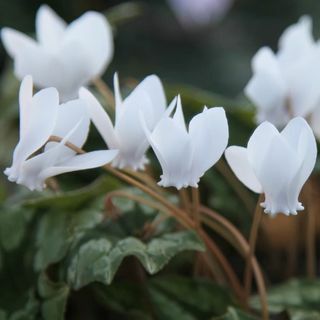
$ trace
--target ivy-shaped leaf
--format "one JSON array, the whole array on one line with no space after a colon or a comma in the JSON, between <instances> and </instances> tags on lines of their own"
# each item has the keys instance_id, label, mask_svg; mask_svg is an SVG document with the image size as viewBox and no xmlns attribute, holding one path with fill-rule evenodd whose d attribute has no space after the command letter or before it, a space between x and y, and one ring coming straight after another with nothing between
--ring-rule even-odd
<instances>
[{"instance_id":1,"label":"ivy-shaped leaf","mask_svg":"<svg viewBox=\"0 0 320 320\"><path fill-rule=\"evenodd\" d=\"M289 281L289 282L272 288L268 290L268 303L270 312L275 313L279 313L283 311L287 311L291 320L305 320L309 319L315 320L320 319L320 279L309 280L303 279L298 280L297 279ZM253 297L251 301L251 306L256 309L260 310L261 308L260 302L258 297Z\"/></svg>"},{"instance_id":2,"label":"ivy-shaped leaf","mask_svg":"<svg viewBox=\"0 0 320 320\"><path fill-rule=\"evenodd\" d=\"M35 270L43 270L50 264L60 261L66 254L72 243L78 239L88 230L93 228L101 222L103 218L103 214L102 209L95 208L78 211L72 211L68 212L64 211L50 211L45 214L40 221L37 231L37 250L35 260Z\"/></svg>"},{"instance_id":3,"label":"ivy-shaped leaf","mask_svg":"<svg viewBox=\"0 0 320 320\"><path fill-rule=\"evenodd\" d=\"M38 291L39 295L42 300L41 307L41 313L44 320L63 320L65 312L67 301L69 293L69 288L66 284L62 283L54 283L43 273L39 276L38 287Z\"/></svg>"},{"instance_id":4,"label":"ivy-shaped leaf","mask_svg":"<svg viewBox=\"0 0 320 320\"><path fill-rule=\"evenodd\" d=\"M97 281L107 284L111 283L123 259L128 256L133 256L137 257L144 267L150 274L154 274L163 268L174 256L183 251L188 250L204 250L203 244L196 234L192 231L183 231L170 234L166 234L160 237L152 239L149 243L144 243L140 240L136 238L130 237L114 242L105 238L93 239L81 245L78 251L73 257L68 270L68 281L74 289L78 289L92 282Z\"/></svg>"},{"instance_id":5,"label":"ivy-shaped leaf","mask_svg":"<svg viewBox=\"0 0 320 320\"><path fill-rule=\"evenodd\" d=\"M225 315L218 317L213 318L212 320L258 320L258 318L252 316L244 312L234 308L235 307L229 307L227 312Z\"/></svg>"}]
</instances>

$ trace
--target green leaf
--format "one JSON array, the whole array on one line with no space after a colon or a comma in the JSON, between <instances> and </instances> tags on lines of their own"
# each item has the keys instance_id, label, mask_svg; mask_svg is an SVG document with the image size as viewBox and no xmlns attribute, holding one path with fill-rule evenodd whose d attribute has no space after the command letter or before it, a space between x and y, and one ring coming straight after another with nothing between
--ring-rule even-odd
<instances>
[{"instance_id":1,"label":"green leaf","mask_svg":"<svg viewBox=\"0 0 320 320\"><path fill-rule=\"evenodd\" d=\"M41 306L41 313L44 320L63 320L65 312L68 296L70 291L68 286L64 283L55 283L49 280L47 276L43 272L39 278L38 285L38 289L39 295L43 300Z\"/></svg>"},{"instance_id":2,"label":"green leaf","mask_svg":"<svg viewBox=\"0 0 320 320\"><path fill-rule=\"evenodd\" d=\"M290 319L298 320L303 319L311 319L313 320L320 319L320 279L311 280L303 279L296 279L290 281L287 283L269 289L268 296L269 312L278 313L286 310L289 314L291 318ZM259 298L256 296L252 298L251 303L252 307L259 310L261 309Z\"/></svg>"},{"instance_id":3,"label":"green leaf","mask_svg":"<svg viewBox=\"0 0 320 320\"><path fill-rule=\"evenodd\" d=\"M134 256L139 259L143 266L150 274L154 274L163 268L174 256L183 251L188 250L204 250L203 244L198 237L193 231L183 231L170 234L166 234L160 237L152 239L149 243L144 243L140 240L136 238L130 237L116 241L113 241L105 238L97 239L93 239L81 245L78 252L73 256L72 261L68 270L68 280L73 288L78 289L92 282L97 281L107 284L110 284L123 259L128 256Z\"/></svg>"},{"instance_id":4,"label":"green leaf","mask_svg":"<svg viewBox=\"0 0 320 320\"><path fill-rule=\"evenodd\" d=\"M74 212L76 211L56 211L52 210L43 215L42 219L40 220L37 232L37 250L35 260L35 266L36 270L43 270L50 264L60 261L66 254L72 243L82 237L86 231L100 224L103 218L103 214L102 209L95 208Z\"/></svg>"},{"instance_id":5,"label":"green leaf","mask_svg":"<svg viewBox=\"0 0 320 320\"><path fill-rule=\"evenodd\" d=\"M186 310L176 301L172 299L162 292L152 288L148 291L150 292L150 298L154 306L155 311L157 315L157 319L162 320L177 320L175 319L184 320L197 320L197 318L190 312Z\"/></svg>"},{"instance_id":6,"label":"green leaf","mask_svg":"<svg viewBox=\"0 0 320 320\"><path fill-rule=\"evenodd\" d=\"M252 316L239 310L232 307L229 307L226 314L222 316L213 318L212 320L258 320L258 318Z\"/></svg>"},{"instance_id":7,"label":"green leaf","mask_svg":"<svg viewBox=\"0 0 320 320\"><path fill-rule=\"evenodd\" d=\"M27 222L33 217L33 212L29 209L22 208L18 206L12 207L3 207L0 214L0 245L7 251L12 250L18 247L23 238L25 234Z\"/></svg>"},{"instance_id":8,"label":"green leaf","mask_svg":"<svg viewBox=\"0 0 320 320\"><path fill-rule=\"evenodd\" d=\"M103 176L91 184L83 188L73 191L65 192L60 194L38 197L37 198L25 201L24 206L34 208L52 208L69 209L73 209L80 208L91 200L103 194L113 190L120 186L120 182L116 179L112 177L108 176Z\"/></svg>"},{"instance_id":9,"label":"green leaf","mask_svg":"<svg viewBox=\"0 0 320 320\"><path fill-rule=\"evenodd\" d=\"M32 320L36 319L39 307L39 303L37 299L35 298L34 291L30 290L28 295L28 299L24 307L19 310L15 311L9 318L11 320Z\"/></svg>"},{"instance_id":10,"label":"green leaf","mask_svg":"<svg viewBox=\"0 0 320 320\"><path fill-rule=\"evenodd\" d=\"M211 282L207 279L195 279L178 276L162 276L150 280L151 286L164 293L178 302L186 308L193 311L197 314L201 314L201 318L206 318L215 315L219 315L226 312L228 306L235 304L229 292L220 286Z\"/></svg>"}]
</instances>

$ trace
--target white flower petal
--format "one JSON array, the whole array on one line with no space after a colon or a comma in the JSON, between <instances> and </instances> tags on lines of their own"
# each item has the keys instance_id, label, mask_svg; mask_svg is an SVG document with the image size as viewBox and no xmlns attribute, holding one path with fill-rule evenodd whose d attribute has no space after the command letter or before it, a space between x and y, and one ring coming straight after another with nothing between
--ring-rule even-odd
<instances>
[{"instance_id":1,"label":"white flower petal","mask_svg":"<svg viewBox=\"0 0 320 320\"><path fill-rule=\"evenodd\" d=\"M24 133L15 149L13 157L13 166L18 166L32 154L45 144L52 133L56 123L59 101L57 89L49 88L40 91L35 95L33 97L32 102L29 108L30 115L29 119L29 123L24 125Z\"/></svg>"},{"instance_id":2,"label":"white flower petal","mask_svg":"<svg viewBox=\"0 0 320 320\"><path fill-rule=\"evenodd\" d=\"M145 91L148 95L150 99L153 106L154 121L154 124L159 120L162 115L165 111L167 103L163 87L161 82L158 76L154 75L150 75L145 78L134 90L135 91L141 90Z\"/></svg>"},{"instance_id":3,"label":"white flower petal","mask_svg":"<svg viewBox=\"0 0 320 320\"><path fill-rule=\"evenodd\" d=\"M66 43L78 43L82 45L82 48L88 51L90 58L86 63L90 63L91 76L97 76L101 74L109 63L113 55L113 39L111 27L105 17L101 14L97 12L87 12L69 25L66 31L64 41Z\"/></svg>"},{"instance_id":4,"label":"white flower petal","mask_svg":"<svg viewBox=\"0 0 320 320\"><path fill-rule=\"evenodd\" d=\"M14 58L22 51L30 46L37 46L36 42L31 38L24 34L20 32L10 28L5 27L1 29L1 39L4 46L9 55L13 58Z\"/></svg>"},{"instance_id":5,"label":"white flower petal","mask_svg":"<svg viewBox=\"0 0 320 320\"><path fill-rule=\"evenodd\" d=\"M186 125L182 108L181 99L180 95L178 95L177 99L177 103L175 112L173 116L173 119L176 125L180 126L183 130L187 131L187 129Z\"/></svg>"},{"instance_id":6,"label":"white flower petal","mask_svg":"<svg viewBox=\"0 0 320 320\"><path fill-rule=\"evenodd\" d=\"M278 131L270 122L264 122L258 126L253 133L250 138L248 142L247 148L248 152L248 158L254 170L256 175L260 169L259 165L260 166L264 158L268 156L268 149L274 137L275 136L280 135Z\"/></svg>"},{"instance_id":7,"label":"white flower petal","mask_svg":"<svg viewBox=\"0 0 320 320\"><path fill-rule=\"evenodd\" d=\"M70 172L89 169L100 167L110 162L117 156L118 152L117 150L103 150L99 151L93 151L85 154L77 155L60 164L59 166L55 166L44 169L41 173L39 178L43 181L50 177L65 173Z\"/></svg>"},{"instance_id":8,"label":"white flower petal","mask_svg":"<svg viewBox=\"0 0 320 320\"><path fill-rule=\"evenodd\" d=\"M116 148L118 145L117 139L115 135L113 125L108 115L104 109L92 93L88 90L84 88L80 88L79 95L80 99L85 100L87 110L90 117L100 134L109 148Z\"/></svg>"},{"instance_id":9,"label":"white flower petal","mask_svg":"<svg viewBox=\"0 0 320 320\"><path fill-rule=\"evenodd\" d=\"M85 103L84 101L77 99L79 100L73 100L59 106L58 111L57 121L53 131L52 135L62 138L66 137L72 129L76 127L76 129L72 134L68 136L68 141L80 148L81 149L88 137L90 121L89 116L86 110ZM75 152L66 146L62 146L61 149L59 158L61 162L73 156L74 156ZM50 142L45 146L45 151L52 148L57 145L57 142Z\"/></svg>"},{"instance_id":10,"label":"white flower petal","mask_svg":"<svg viewBox=\"0 0 320 320\"><path fill-rule=\"evenodd\" d=\"M264 110L273 110L286 108L285 107L287 96L287 89L283 77L280 72L276 58L273 52L268 48L264 47L257 52L253 59L252 66L255 73L245 88L245 93L258 108Z\"/></svg>"},{"instance_id":11,"label":"white flower petal","mask_svg":"<svg viewBox=\"0 0 320 320\"><path fill-rule=\"evenodd\" d=\"M192 168L191 170L194 177L200 177L219 160L227 146L229 135L227 118L224 109L220 107L216 107L214 108L206 109L201 113L197 115L190 121L189 128L189 133L193 150Z\"/></svg>"},{"instance_id":12,"label":"white flower petal","mask_svg":"<svg viewBox=\"0 0 320 320\"><path fill-rule=\"evenodd\" d=\"M36 19L36 28L37 38L40 43L49 50L56 51L63 39L64 33L67 26L64 20L57 15L49 6L45 5L41 5L37 12Z\"/></svg>"},{"instance_id":13,"label":"white flower petal","mask_svg":"<svg viewBox=\"0 0 320 320\"><path fill-rule=\"evenodd\" d=\"M27 134L27 132L30 120L31 112L30 114L30 109L32 104L33 90L33 81L31 76L26 76L21 83L20 87L19 96L19 106L20 128L20 139Z\"/></svg>"},{"instance_id":14,"label":"white flower petal","mask_svg":"<svg viewBox=\"0 0 320 320\"><path fill-rule=\"evenodd\" d=\"M191 163L191 153L192 155L190 140L188 133L175 123L173 119L169 118L163 118L157 125L151 136L152 145L157 146L154 150L157 155L160 154L159 160L163 159L161 162L166 166L162 167L163 172L162 179L159 184L166 187L170 186L174 186L179 189L182 187L189 185L189 174Z\"/></svg>"},{"instance_id":15,"label":"white flower petal","mask_svg":"<svg viewBox=\"0 0 320 320\"><path fill-rule=\"evenodd\" d=\"M285 30L280 38L279 43L279 55L278 53L279 61L283 68L289 68L296 63L296 61L307 54L315 47L315 43L312 34L312 19L308 16L302 16L297 24L292 25Z\"/></svg>"},{"instance_id":16,"label":"white flower petal","mask_svg":"<svg viewBox=\"0 0 320 320\"><path fill-rule=\"evenodd\" d=\"M115 126L115 131L119 144L119 157L127 161L127 166L134 167L133 163L138 163L142 161L145 153L148 147L148 142L145 136L139 117L140 110L142 112L148 127L151 128L153 123L153 112L151 100L147 94L144 91L140 90L129 95L122 103L122 112Z\"/></svg>"},{"instance_id":17,"label":"white flower petal","mask_svg":"<svg viewBox=\"0 0 320 320\"><path fill-rule=\"evenodd\" d=\"M117 118L119 118L119 114L121 113L122 102L122 98L120 90L119 79L117 71L114 75L113 79L114 87L115 105L115 110L116 120L115 120L117 123Z\"/></svg>"},{"instance_id":18,"label":"white flower petal","mask_svg":"<svg viewBox=\"0 0 320 320\"><path fill-rule=\"evenodd\" d=\"M286 74L287 80L288 85L289 83L290 91L289 95L290 97L290 105L295 116L306 116L314 109L319 105L320 99L320 48L318 50L314 50L313 54L304 57L304 59L296 62L289 69Z\"/></svg>"},{"instance_id":19,"label":"white flower petal","mask_svg":"<svg viewBox=\"0 0 320 320\"><path fill-rule=\"evenodd\" d=\"M235 146L231 146L226 149L225 154L226 159L229 165L234 173L241 182L246 186L253 191L257 193L262 193L263 191L261 185L256 176L248 159L247 150L246 148Z\"/></svg>"},{"instance_id":20,"label":"white flower petal","mask_svg":"<svg viewBox=\"0 0 320 320\"><path fill-rule=\"evenodd\" d=\"M302 118L298 117L291 120L284 130L281 133L281 134L297 152L296 156L299 160L301 164L300 168L296 176L293 177L289 187L288 193L289 203L293 203L293 210L299 205L298 197L302 187L312 172L315 165L317 154L317 147L315 139L312 131L307 122Z\"/></svg>"},{"instance_id":21,"label":"white flower petal","mask_svg":"<svg viewBox=\"0 0 320 320\"><path fill-rule=\"evenodd\" d=\"M291 212L292 204L288 203L287 191L292 179L297 173L300 167L301 162L297 158L293 148L289 145L284 137L279 134L274 136L266 151L266 156L262 158L260 163L256 163L257 170L254 171L260 183L265 194L265 202L263 205L265 208L265 212L273 214L281 213L290 214Z\"/></svg>"}]
</instances>

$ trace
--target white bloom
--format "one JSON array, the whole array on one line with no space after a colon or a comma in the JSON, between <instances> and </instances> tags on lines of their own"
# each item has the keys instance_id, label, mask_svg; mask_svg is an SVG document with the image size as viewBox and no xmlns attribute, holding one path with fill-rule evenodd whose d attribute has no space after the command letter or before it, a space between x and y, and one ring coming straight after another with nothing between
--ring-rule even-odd
<instances>
[{"instance_id":1,"label":"white bloom","mask_svg":"<svg viewBox=\"0 0 320 320\"><path fill-rule=\"evenodd\" d=\"M99 167L111 161L117 154L116 150L95 151L79 155L64 144L68 141L81 148L85 142L88 134L90 121L85 108L85 103L78 99L59 105L59 96L57 90L53 88L44 89L40 91L33 96L32 89L33 84L31 76L26 76L22 82L20 89L19 101L20 105L20 139L14 151L12 166L6 169L5 173L10 181L13 181L26 186L31 190L42 190L45 185L45 180L50 177L68 172ZM50 136L57 136L64 139L60 142L47 142Z\"/></svg>"},{"instance_id":2,"label":"white bloom","mask_svg":"<svg viewBox=\"0 0 320 320\"><path fill-rule=\"evenodd\" d=\"M102 14L95 12L87 12L68 26L52 9L43 4L39 9L36 16L36 29L37 41L18 31L8 28L3 28L1 32L1 36L4 46L9 54L14 60L14 67L16 76L21 80L27 75L32 75L35 85L40 88L53 87L57 88L62 101L67 101L71 99L77 98L79 88L104 72L113 55L113 41L111 28L106 19Z\"/></svg>"},{"instance_id":3,"label":"white bloom","mask_svg":"<svg viewBox=\"0 0 320 320\"><path fill-rule=\"evenodd\" d=\"M146 77L131 93L126 99L122 100L120 93L118 77L116 73L114 77L115 101L115 124L113 125L108 115L94 96L85 88L80 88L79 96L88 103L86 103L88 112L93 122L109 148L119 149L119 153L112 163L113 166L121 169L127 167L134 169L134 170L143 169L148 160L145 155L149 145L139 119L140 110L145 116L149 128L152 129L159 120L166 108L166 99L160 79L154 75Z\"/></svg>"},{"instance_id":4,"label":"white bloom","mask_svg":"<svg viewBox=\"0 0 320 320\"><path fill-rule=\"evenodd\" d=\"M227 13L233 3L233 0L168 0L168 1L182 25L186 27L199 27L207 25L220 19Z\"/></svg>"},{"instance_id":5,"label":"white bloom","mask_svg":"<svg viewBox=\"0 0 320 320\"><path fill-rule=\"evenodd\" d=\"M257 52L252 61L253 76L245 88L245 93L258 108L257 121L262 122L266 120L271 122L277 126L284 126L292 117L297 116L306 117L318 107L320 107L320 48L319 44L315 42L312 36L312 22L310 17L303 16L297 24L291 26L284 32L279 41L279 50L277 54L273 53L271 49L267 47L262 48ZM319 135L320 133L320 128L318 123Z\"/></svg>"},{"instance_id":6,"label":"white bloom","mask_svg":"<svg viewBox=\"0 0 320 320\"><path fill-rule=\"evenodd\" d=\"M265 202L260 205L265 208L265 212L275 216L278 213L291 214L296 215L297 211L304 209L298 199L301 189L313 170L315 164L317 153L317 148L315 139L312 130L303 118L297 117L290 121L286 127L280 133L271 123L267 122L262 123L254 132L248 142L247 148L235 146L227 148L225 155L228 162L238 179L254 192L265 194Z\"/></svg>"},{"instance_id":7,"label":"white bloom","mask_svg":"<svg viewBox=\"0 0 320 320\"><path fill-rule=\"evenodd\" d=\"M228 140L228 125L224 109L221 107L206 109L191 119L189 126L189 130L187 130L182 109L180 97L178 97L175 113L172 118L170 114L175 106L173 102L163 117L151 133L145 124L144 127L147 137L161 165L163 172L161 176L161 180L158 184L165 187L173 186L179 189L190 186L197 187L200 179L208 169L212 167L220 158L226 148Z\"/></svg>"}]
</instances>

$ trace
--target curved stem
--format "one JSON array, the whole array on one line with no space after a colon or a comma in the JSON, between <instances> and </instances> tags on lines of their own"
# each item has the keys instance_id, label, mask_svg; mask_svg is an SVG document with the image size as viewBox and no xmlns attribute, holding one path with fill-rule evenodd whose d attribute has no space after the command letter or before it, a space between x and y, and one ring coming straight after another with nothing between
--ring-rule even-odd
<instances>
[{"instance_id":1,"label":"curved stem","mask_svg":"<svg viewBox=\"0 0 320 320\"><path fill-rule=\"evenodd\" d=\"M257 203L253 218L253 220L250 232L249 239L249 254L248 252L246 263L244 275L244 282L246 301L248 301L251 292L252 282L252 271L251 262L253 255L254 257L255 252L257 237L258 232L262 217L262 209L260 205L260 203L262 200L262 196L260 195Z\"/></svg>"},{"instance_id":2,"label":"curved stem","mask_svg":"<svg viewBox=\"0 0 320 320\"><path fill-rule=\"evenodd\" d=\"M199 233L206 245L210 251L216 258L222 267L229 281L232 286L235 293L237 297L241 300L243 289L243 288L230 264L221 251L214 241L202 230L200 230Z\"/></svg>"},{"instance_id":3,"label":"curved stem","mask_svg":"<svg viewBox=\"0 0 320 320\"><path fill-rule=\"evenodd\" d=\"M192 208L193 218L195 222L197 230L199 230L201 227L200 213L199 211L200 201L199 192L198 188L192 188Z\"/></svg>"},{"instance_id":4,"label":"curved stem","mask_svg":"<svg viewBox=\"0 0 320 320\"><path fill-rule=\"evenodd\" d=\"M227 238L225 232L219 234L227 241L236 249L242 248L239 252L246 259L250 250L249 245L244 237L236 227L226 219L217 213L207 207L201 206L200 211L207 215L225 227L234 238L232 241L228 236ZM262 320L269 320L269 315L267 297L266 288L261 269L254 255L251 260L252 267L255 277L260 298L262 310ZM219 232L219 228L215 231Z\"/></svg>"},{"instance_id":5,"label":"curved stem","mask_svg":"<svg viewBox=\"0 0 320 320\"><path fill-rule=\"evenodd\" d=\"M181 205L184 210L189 213L190 209L190 201L188 193L186 189L184 188L183 188L179 190L179 193Z\"/></svg>"},{"instance_id":6,"label":"curved stem","mask_svg":"<svg viewBox=\"0 0 320 320\"><path fill-rule=\"evenodd\" d=\"M306 205L307 209L306 242L306 264L307 274L308 278L313 279L316 277L316 215L315 208L313 204L314 202L313 195L313 191L312 184L313 182L310 178L305 185L304 190Z\"/></svg>"}]
</instances>

